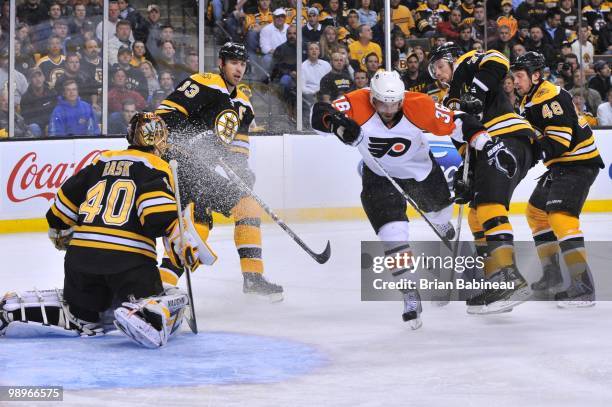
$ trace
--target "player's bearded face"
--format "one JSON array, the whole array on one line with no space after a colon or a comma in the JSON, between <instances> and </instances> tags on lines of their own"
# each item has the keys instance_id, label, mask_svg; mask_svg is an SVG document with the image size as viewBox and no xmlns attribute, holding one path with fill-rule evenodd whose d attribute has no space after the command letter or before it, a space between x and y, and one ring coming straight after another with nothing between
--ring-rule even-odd
<instances>
[{"instance_id":1,"label":"player's bearded face","mask_svg":"<svg viewBox=\"0 0 612 407\"><path fill-rule=\"evenodd\" d=\"M439 59L433 63L430 67L430 72L434 78L444 83L448 83L451 81L453 72L452 71L452 66L447 60L443 59Z\"/></svg>"},{"instance_id":2,"label":"player's bearded face","mask_svg":"<svg viewBox=\"0 0 612 407\"><path fill-rule=\"evenodd\" d=\"M513 79L515 88L521 95L525 95L530 91L532 84L531 77L526 71L523 70L519 71L513 72Z\"/></svg>"},{"instance_id":3,"label":"player's bearded face","mask_svg":"<svg viewBox=\"0 0 612 407\"><path fill-rule=\"evenodd\" d=\"M374 108L381 117L385 123L391 121L400 109L402 101L396 102L386 102L380 101L376 99L373 99Z\"/></svg>"},{"instance_id":4,"label":"player's bearded face","mask_svg":"<svg viewBox=\"0 0 612 407\"><path fill-rule=\"evenodd\" d=\"M225 80L233 86L237 86L242 79L244 75L247 65L245 61L235 60L229 59L224 62L222 62L221 67Z\"/></svg>"}]
</instances>

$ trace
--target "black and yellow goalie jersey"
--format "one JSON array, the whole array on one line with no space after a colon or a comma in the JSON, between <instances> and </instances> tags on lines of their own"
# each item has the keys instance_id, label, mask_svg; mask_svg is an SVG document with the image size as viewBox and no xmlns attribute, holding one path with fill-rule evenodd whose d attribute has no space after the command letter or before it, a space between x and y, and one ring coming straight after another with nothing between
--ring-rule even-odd
<instances>
[{"instance_id":1,"label":"black and yellow goalie jersey","mask_svg":"<svg viewBox=\"0 0 612 407\"><path fill-rule=\"evenodd\" d=\"M449 91L443 104L456 110L459 108L459 101L464 93L470 93L482 101L484 108L482 121L491 136L516 136L533 137L533 131L530 125L525 119L515 112L512 105L503 91L503 81L509 71L509 61L503 54L495 50L491 50L484 53L479 53L474 50L459 57L455 63L454 72Z\"/></svg>"},{"instance_id":2,"label":"black and yellow goalie jersey","mask_svg":"<svg viewBox=\"0 0 612 407\"><path fill-rule=\"evenodd\" d=\"M571 95L566 91L548 81L543 81L528 95L524 96L520 106L520 111L532 125L543 153L543 160L545 165L560 164L566 165L573 164L591 164L604 168L603 162L596 146L592 130L584 118L579 118L573 105Z\"/></svg>"},{"instance_id":3,"label":"black and yellow goalie jersey","mask_svg":"<svg viewBox=\"0 0 612 407\"><path fill-rule=\"evenodd\" d=\"M254 113L249 98L240 85L230 93L223 78L219 74L209 73L197 73L182 81L178 86L160 105L155 112L163 118L171 134L170 138L183 135L187 137L206 131L212 131L227 145L230 152L236 152L249 156L249 146L248 129L254 118Z\"/></svg>"},{"instance_id":4,"label":"black and yellow goalie jersey","mask_svg":"<svg viewBox=\"0 0 612 407\"><path fill-rule=\"evenodd\" d=\"M171 170L166 162L153 154L130 148L126 150L103 152L94 162L66 180L56 194L54 202L46 215L50 228L65 230L72 227L74 232L67 251L65 260L73 270L86 273L105 274L121 272L148 263L156 265L156 238L166 235L177 217Z\"/></svg>"}]
</instances>

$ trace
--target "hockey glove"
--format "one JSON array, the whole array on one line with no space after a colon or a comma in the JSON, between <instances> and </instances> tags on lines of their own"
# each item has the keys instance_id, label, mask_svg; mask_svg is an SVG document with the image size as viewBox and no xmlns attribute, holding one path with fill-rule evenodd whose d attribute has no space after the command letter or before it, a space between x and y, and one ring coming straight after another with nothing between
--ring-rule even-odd
<instances>
[{"instance_id":1,"label":"hockey glove","mask_svg":"<svg viewBox=\"0 0 612 407\"><path fill-rule=\"evenodd\" d=\"M476 115L481 115L484 109L483 102L471 93L467 93L462 96L460 102L460 110L469 114Z\"/></svg>"},{"instance_id":2,"label":"hockey glove","mask_svg":"<svg viewBox=\"0 0 612 407\"><path fill-rule=\"evenodd\" d=\"M61 251L65 251L69 245L73 235L73 229L71 228L62 230L50 228L48 232L49 239L51 240L56 249Z\"/></svg>"},{"instance_id":3,"label":"hockey glove","mask_svg":"<svg viewBox=\"0 0 612 407\"><path fill-rule=\"evenodd\" d=\"M329 125L331 132L339 138L343 143L351 146L355 146L359 144L363 137L360 126L356 122L340 112L335 111L329 114L326 119L329 121Z\"/></svg>"},{"instance_id":4,"label":"hockey glove","mask_svg":"<svg viewBox=\"0 0 612 407\"><path fill-rule=\"evenodd\" d=\"M489 165L494 166L499 171L505 174L508 178L512 178L515 176L518 166L516 158L512 152L506 147L503 141L499 137L495 137L485 143L482 149L483 153L485 154Z\"/></svg>"},{"instance_id":5,"label":"hockey glove","mask_svg":"<svg viewBox=\"0 0 612 407\"><path fill-rule=\"evenodd\" d=\"M456 203L462 205L468 204L473 198L473 191L471 188L471 179L474 172L470 170L468 174L467 182L464 181L464 164L462 163L457 170L454 175L453 181L454 201Z\"/></svg>"}]
</instances>

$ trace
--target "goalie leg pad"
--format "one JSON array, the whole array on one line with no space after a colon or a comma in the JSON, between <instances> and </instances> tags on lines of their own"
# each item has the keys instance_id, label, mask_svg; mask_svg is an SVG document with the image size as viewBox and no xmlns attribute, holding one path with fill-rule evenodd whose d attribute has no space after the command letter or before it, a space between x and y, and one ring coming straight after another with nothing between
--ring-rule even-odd
<instances>
[{"instance_id":1,"label":"goalie leg pad","mask_svg":"<svg viewBox=\"0 0 612 407\"><path fill-rule=\"evenodd\" d=\"M0 335L23 338L57 336L65 336L72 337L84 335L91 336L103 334L101 327L97 324L81 320L73 316L63 298L63 291L58 289L50 290L37 290L21 292L8 292L0 301Z\"/></svg>"},{"instance_id":2,"label":"goalie leg pad","mask_svg":"<svg viewBox=\"0 0 612 407\"><path fill-rule=\"evenodd\" d=\"M168 287L163 296L157 296L123 303L121 307L115 309L115 326L131 339L140 345L149 348L157 348L166 344L170 336L178 331L182 323L185 310L189 303L187 294L176 287Z\"/></svg>"}]
</instances>

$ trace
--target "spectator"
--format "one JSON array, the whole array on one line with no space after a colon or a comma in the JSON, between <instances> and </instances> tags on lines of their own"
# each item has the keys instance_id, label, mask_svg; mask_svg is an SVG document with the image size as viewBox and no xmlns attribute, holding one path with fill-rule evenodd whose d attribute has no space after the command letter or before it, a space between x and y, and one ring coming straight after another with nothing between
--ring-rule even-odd
<instances>
[{"instance_id":1,"label":"spectator","mask_svg":"<svg viewBox=\"0 0 612 407\"><path fill-rule=\"evenodd\" d=\"M511 75L509 75L504 78L503 85L503 91L506 95L509 101L513 107L515 112L519 114L520 101L515 90L513 79Z\"/></svg>"},{"instance_id":2,"label":"spectator","mask_svg":"<svg viewBox=\"0 0 612 407\"><path fill-rule=\"evenodd\" d=\"M590 35L589 28L588 26L582 26L577 40L573 41L571 45L572 52L579 57L578 62L582 66L583 66L586 70L589 64L593 63L594 51L594 47L592 43L589 39ZM582 55L580 55L580 49L579 40L582 45Z\"/></svg>"},{"instance_id":3,"label":"spectator","mask_svg":"<svg viewBox=\"0 0 612 407\"><path fill-rule=\"evenodd\" d=\"M456 42L459 38L460 28L461 21L462 21L460 9L456 8L451 11L448 21L442 20L438 22L437 31L444 36L450 41Z\"/></svg>"},{"instance_id":4,"label":"spectator","mask_svg":"<svg viewBox=\"0 0 612 407\"><path fill-rule=\"evenodd\" d=\"M599 125L604 126L612 126L612 89L609 89L607 93L607 102L600 104L597 110L597 117Z\"/></svg>"},{"instance_id":5,"label":"spectator","mask_svg":"<svg viewBox=\"0 0 612 407\"><path fill-rule=\"evenodd\" d=\"M366 68L368 76L371 79L378 70L381 69L381 63L379 58L375 53L371 53L366 56L365 61L366 59Z\"/></svg>"},{"instance_id":6,"label":"spectator","mask_svg":"<svg viewBox=\"0 0 612 407\"><path fill-rule=\"evenodd\" d=\"M373 52L382 60L382 51L380 46L376 43L372 42L372 29L368 25L362 24L359 31L359 41L352 42L349 46L349 57L355 64L354 69L358 66L362 70L367 70L365 58L367 55Z\"/></svg>"},{"instance_id":7,"label":"spectator","mask_svg":"<svg viewBox=\"0 0 612 407\"><path fill-rule=\"evenodd\" d=\"M331 64L332 70L321 79L320 86L320 100L324 102L330 103L349 91L353 88L353 82L345 69L346 62L344 57L345 56L338 52L334 52L332 55Z\"/></svg>"},{"instance_id":8,"label":"spectator","mask_svg":"<svg viewBox=\"0 0 612 407\"><path fill-rule=\"evenodd\" d=\"M146 59L140 66L139 68L143 74L146 80L147 84L148 93L147 100L151 98L156 91L160 89L160 84L158 78L157 73L151 62Z\"/></svg>"},{"instance_id":9,"label":"spectator","mask_svg":"<svg viewBox=\"0 0 612 407\"><path fill-rule=\"evenodd\" d=\"M366 87L369 86L369 80L366 72L361 70L356 70L354 76L354 84L356 89L361 89Z\"/></svg>"},{"instance_id":10,"label":"spectator","mask_svg":"<svg viewBox=\"0 0 612 407\"><path fill-rule=\"evenodd\" d=\"M558 63L557 70L557 78L561 77L564 81L565 85L564 89L568 90L574 87L573 73L579 69L579 65L577 61L577 56L573 54L568 54L564 56L564 61Z\"/></svg>"},{"instance_id":11,"label":"spectator","mask_svg":"<svg viewBox=\"0 0 612 407\"><path fill-rule=\"evenodd\" d=\"M608 92L611 87L611 71L610 67L608 63L604 61L599 61L595 63L594 67L596 75L589 80L588 87L597 91L598 91L602 99L602 100L606 99Z\"/></svg>"},{"instance_id":12,"label":"spectator","mask_svg":"<svg viewBox=\"0 0 612 407\"><path fill-rule=\"evenodd\" d=\"M543 27L544 41L556 49L560 49L562 44L566 39L565 30L561 24L561 11L556 7L552 7L554 8L549 9L546 15L546 21Z\"/></svg>"},{"instance_id":13,"label":"spectator","mask_svg":"<svg viewBox=\"0 0 612 407\"><path fill-rule=\"evenodd\" d=\"M57 102L57 93L49 88L41 69L37 67L33 67L28 71L29 84L28 88L21 101L21 111L26 123L30 128L35 136L39 137L45 135L47 126L49 122L49 118Z\"/></svg>"},{"instance_id":14,"label":"spectator","mask_svg":"<svg viewBox=\"0 0 612 407\"><path fill-rule=\"evenodd\" d=\"M35 49L31 41L30 28L27 24L23 23L19 23L16 28L15 35L16 43L20 43L21 51L22 55L28 55L29 57L33 57ZM8 45L8 38L5 46L0 46L0 50L1 49ZM4 3L7 4L8 2Z\"/></svg>"},{"instance_id":15,"label":"spectator","mask_svg":"<svg viewBox=\"0 0 612 407\"><path fill-rule=\"evenodd\" d=\"M130 24L134 35L134 39L138 39L143 40L143 36L146 30L145 25L145 20L142 16L139 11L130 6L128 0L119 0L117 1L119 8L119 18L123 20L127 20Z\"/></svg>"},{"instance_id":16,"label":"spectator","mask_svg":"<svg viewBox=\"0 0 612 407\"><path fill-rule=\"evenodd\" d=\"M109 41L108 46L108 57L109 65L113 65L117 63L118 52L121 47L126 47L129 49L131 49L133 41L130 40L131 33L131 27L129 22L125 20L119 20L116 24L115 34L113 36Z\"/></svg>"},{"instance_id":17,"label":"spectator","mask_svg":"<svg viewBox=\"0 0 612 407\"><path fill-rule=\"evenodd\" d=\"M569 42L570 41L564 41L561 46L561 56L560 54L561 59L564 59L566 55L572 54L572 50L571 45Z\"/></svg>"},{"instance_id":18,"label":"spectator","mask_svg":"<svg viewBox=\"0 0 612 407\"><path fill-rule=\"evenodd\" d=\"M302 93L305 104L304 102L305 113L309 112L316 99L316 95L320 88L321 78L331 71L331 67L329 63L323 60L319 59L320 53L319 43L313 42L308 44L308 59L302 63L302 76L303 82ZM303 116L308 118L308 113Z\"/></svg>"},{"instance_id":19,"label":"spectator","mask_svg":"<svg viewBox=\"0 0 612 407\"><path fill-rule=\"evenodd\" d=\"M110 1L108 8L108 20L105 22L108 26L108 32L112 33L116 32L116 25L119 19L120 10L117 1ZM96 28L96 36L99 41L103 41L103 23L99 22ZM131 36L130 41L133 41L133 36Z\"/></svg>"},{"instance_id":20,"label":"spectator","mask_svg":"<svg viewBox=\"0 0 612 407\"><path fill-rule=\"evenodd\" d=\"M555 51L550 45L543 42L543 31L541 27L537 25L535 25L530 28L530 41L527 50L537 52L543 55L545 58L547 66L553 66L556 60Z\"/></svg>"},{"instance_id":21,"label":"spectator","mask_svg":"<svg viewBox=\"0 0 612 407\"><path fill-rule=\"evenodd\" d=\"M573 71L573 81L574 87L568 91L572 96L579 95L583 97L587 112L596 113L598 106L602 103L602 99L600 95L596 90L585 87L585 79L583 73L579 70Z\"/></svg>"},{"instance_id":22,"label":"spectator","mask_svg":"<svg viewBox=\"0 0 612 407\"><path fill-rule=\"evenodd\" d=\"M8 49L4 48L5 49L0 50L0 91L8 88L7 83L9 76L9 56ZM17 105L20 103L22 95L27 91L28 84L27 80L23 74L17 70L14 71L15 77L10 79L15 83L15 92L13 102Z\"/></svg>"},{"instance_id":23,"label":"spectator","mask_svg":"<svg viewBox=\"0 0 612 407\"><path fill-rule=\"evenodd\" d=\"M148 50L152 57L152 61L155 65L159 59L163 58L162 45L165 41L170 41L174 44L176 52L176 40L175 36L174 29L171 25L167 24L162 27L158 38L152 39L150 35L149 40L146 45Z\"/></svg>"},{"instance_id":24,"label":"spectator","mask_svg":"<svg viewBox=\"0 0 612 407\"><path fill-rule=\"evenodd\" d=\"M431 83L432 79L430 75L424 71L419 69L419 63L417 55L415 53L411 53L407 58L407 69L405 73L402 78L404 82L406 91L415 92L423 92L427 85Z\"/></svg>"},{"instance_id":25,"label":"spectator","mask_svg":"<svg viewBox=\"0 0 612 407\"><path fill-rule=\"evenodd\" d=\"M605 26L606 23L605 20L606 15L610 13L610 8L607 4L602 6L603 0L589 0L590 4L584 7L582 11L583 15L587 20L589 26L595 31L599 30L599 26Z\"/></svg>"},{"instance_id":26,"label":"spectator","mask_svg":"<svg viewBox=\"0 0 612 407\"><path fill-rule=\"evenodd\" d=\"M276 48L287 40L287 29L289 26L285 22L286 16L286 12L284 8L277 8L273 13L273 23L269 24L262 28L259 36L260 48L263 55L262 60L262 65L267 73L271 73L273 66L273 54Z\"/></svg>"},{"instance_id":27,"label":"spectator","mask_svg":"<svg viewBox=\"0 0 612 407\"><path fill-rule=\"evenodd\" d=\"M87 10L85 4L81 3L76 3L74 6L74 14L69 20L69 32L71 36L81 33L84 24L89 21L87 17Z\"/></svg>"},{"instance_id":28,"label":"spectator","mask_svg":"<svg viewBox=\"0 0 612 407\"><path fill-rule=\"evenodd\" d=\"M68 80L64 82L63 95L58 98L58 102L51 115L48 130L49 136L90 135L99 135L100 131L91 105L81 100L79 96L77 83L73 80Z\"/></svg>"},{"instance_id":29,"label":"spectator","mask_svg":"<svg viewBox=\"0 0 612 407\"><path fill-rule=\"evenodd\" d=\"M527 51L524 45L520 43L515 43L512 48L512 52L511 56L513 61L520 56L524 55Z\"/></svg>"},{"instance_id":30,"label":"spectator","mask_svg":"<svg viewBox=\"0 0 612 407\"><path fill-rule=\"evenodd\" d=\"M360 24L366 24L372 27L377 23L378 19L378 15L375 11L371 9L371 0L358 0L357 3L359 6L357 12L359 16L359 20Z\"/></svg>"},{"instance_id":31,"label":"spectator","mask_svg":"<svg viewBox=\"0 0 612 407\"><path fill-rule=\"evenodd\" d=\"M168 94L164 91L160 89L153 93L152 98L150 102L147 106L147 110L150 111L155 111L156 109L166 97Z\"/></svg>"},{"instance_id":32,"label":"spectator","mask_svg":"<svg viewBox=\"0 0 612 407\"><path fill-rule=\"evenodd\" d=\"M395 55L393 66L401 74L406 71L407 67L408 48L405 37L403 32L400 31L394 34L393 39L392 52L392 56Z\"/></svg>"},{"instance_id":33,"label":"spectator","mask_svg":"<svg viewBox=\"0 0 612 407\"><path fill-rule=\"evenodd\" d=\"M8 137L9 117L9 104L8 95L5 90L0 90L0 139ZM31 132L29 127L26 124L22 116L18 112L14 112L14 116L13 137L18 138L34 137L35 135Z\"/></svg>"},{"instance_id":34,"label":"spectator","mask_svg":"<svg viewBox=\"0 0 612 407\"><path fill-rule=\"evenodd\" d=\"M447 20L451 10L445 4L440 4L440 0L427 0L415 9L415 13L416 27L423 37L430 37L435 34L435 30L440 20Z\"/></svg>"},{"instance_id":35,"label":"spectator","mask_svg":"<svg viewBox=\"0 0 612 407\"><path fill-rule=\"evenodd\" d=\"M36 65L35 61L32 55L28 53L24 54L22 51L22 43L18 41L15 41L14 49L15 51L15 69L21 73L25 75L29 69Z\"/></svg>"},{"instance_id":36,"label":"spectator","mask_svg":"<svg viewBox=\"0 0 612 407\"><path fill-rule=\"evenodd\" d=\"M125 47L121 47L118 52L118 63L112 69L121 68L127 73L126 88L137 92L145 99L148 97L149 93L147 81L143 73L138 69L133 67L130 63L132 59L132 53L130 49Z\"/></svg>"},{"instance_id":37,"label":"spectator","mask_svg":"<svg viewBox=\"0 0 612 407\"><path fill-rule=\"evenodd\" d=\"M323 30L323 34L320 40L321 58L327 61L331 61L331 55L336 48L340 45L338 39L336 29L332 26L326 26Z\"/></svg>"},{"instance_id":38,"label":"spectator","mask_svg":"<svg viewBox=\"0 0 612 407\"><path fill-rule=\"evenodd\" d=\"M185 67L186 71L190 74L194 74L199 72L200 71L199 66L199 58L197 52L193 51L190 51L185 58Z\"/></svg>"},{"instance_id":39,"label":"spectator","mask_svg":"<svg viewBox=\"0 0 612 407\"><path fill-rule=\"evenodd\" d=\"M121 112L115 112L110 115L109 120L109 129L107 133L109 135L119 135L126 134L131 119L137 112L136 105L134 100L127 98L122 103L122 108Z\"/></svg>"},{"instance_id":40,"label":"spectator","mask_svg":"<svg viewBox=\"0 0 612 407\"><path fill-rule=\"evenodd\" d=\"M474 39L479 42L484 46L484 37L485 23L487 28L487 41L490 43L497 41L497 25L495 21L491 20L486 17L484 7L482 3L477 3L474 8L473 34Z\"/></svg>"},{"instance_id":41,"label":"spectator","mask_svg":"<svg viewBox=\"0 0 612 407\"><path fill-rule=\"evenodd\" d=\"M278 78L285 97L289 102L290 93L292 89L295 89L296 83L296 71L297 67L296 63L297 59L297 49L296 45L297 39L297 30L295 25L290 25L287 30L287 41L276 48L273 55L274 66L272 74L272 78L274 79Z\"/></svg>"},{"instance_id":42,"label":"spectator","mask_svg":"<svg viewBox=\"0 0 612 407\"><path fill-rule=\"evenodd\" d=\"M56 0L59 5L60 5L61 9L61 13L63 17L67 17L73 15L74 13L74 9L71 4L67 4L69 0Z\"/></svg>"},{"instance_id":43,"label":"spectator","mask_svg":"<svg viewBox=\"0 0 612 407\"><path fill-rule=\"evenodd\" d=\"M473 18L474 12L474 0L464 0L460 2L459 10L460 9L462 16L462 21L469 18Z\"/></svg>"},{"instance_id":44,"label":"spectator","mask_svg":"<svg viewBox=\"0 0 612 407\"><path fill-rule=\"evenodd\" d=\"M306 25L302 29L302 39L304 44L311 42L319 42L322 32L322 25L318 22L319 14L318 9L314 7L310 7L307 12L307 21Z\"/></svg>"},{"instance_id":45,"label":"spectator","mask_svg":"<svg viewBox=\"0 0 612 407\"><path fill-rule=\"evenodd\" d=\"M250 14L246 14L244 24L244 32L246 32L246 45L250 53L254 54L258 48L259 42L259 36L262 28L273 21L272 14L270 10L270 0L257 0L258 8L257 13Z\"/></svg>"},{"instance_id":46,"label":"spectator","mask_svg":"<svg viewBox=\"0 0 612 407\"><path fill-rule=\"evenodd\" d=\"M344 58L345 62L345 66L344 70L348 73L351 78L354 78L354 74L355 70L354 69L350 64L349 53L348 48L347 46L343 44L339 44L337 48L333 52L338 52L342 54Z\"/></svg>"},{"instance_id":47,"label":"spectator","mask_svg":"<svg viewBox=\"0 0 612 407\"><path fill-rule=\"evenodd\" d=\"M439 33L435 34L433 38L434 38L433 47L437 47L441 46L447 42L447 38L442 34Z\"/></svg>"},{"instance_id":48,"label":"spectator","mask_svg":"<svg viewBox=\"0 0 612 407\"><path fill-rule=\"evenodd\" d=\"M511 35L509 26L503 25L498 27L498 40L490 45L490 49L494 49L499 51L505 55L510 60L513 47L515 43Z\"/></svg>"},{"instance_id":49,"label":"spectator","mask_svg":"<svg viewBox=\"0 0 612 407\"><path fill-rule=\"evenodd\" d=\"M607 13L607 21L606 25L601 27L597 45L598 53L612 55L612 12Z\"/></svg>"},{"instance_id":50,"label":"spectator","mask_svg":"<svg viewBox=\"0 0 612 407\"><path fill-rule=\"evenodd\" d=\"M536 3L536 0L525 0L516 8L516 15L519 20L527 20L530 25L538 25L542 24L546 16L547 10L543 3Z\"/></svg>"},{"instance_id":51,"label":"spectator","mask_svg":"<svg viewBox=\"0 0 612 407\"><path fill-rule=\"evenodd\" d=\"M335 28L339 28L345 25L346 22L341 9L339 0L329 0L328 4L323 13L321 13L320 22L324 27L331 26Z\"/></svg>"},{"instance_id":52,"label":"spectator","mask_svg":"<svg viewBox=\"0 0 612 407\"><path fill-rule=\"evenodd\" d=\"M59 19L54 23L52 31L52 35L59 37L61 41L62 52L65 56L66 52L66 46L69 32L69 28L67 20L63 19Z\"/></svg>"},{"instance_id":53,"label":"spectator","mask_svg":"<svg viewBox=\"0 0 612 407\"><path fill-rule=\"evenodd\" d=\"M75 81L79 90L80 97L86 102L91 104L93 95L97 94L97 89L93 77L88 77L81 68L80 59L79 55L75 53L71 53L66 56L64 74L59 75L55 83L54 89L56 93L61 94L64 87L63 85L65 81L70 80Z\"/></svg>"},{"instance_id":54,"label":"spectator","mask_svg":"<svg viewBox=\"0 0 612 407\"><path fill-rule=\"evenodd\" d=\"M160 71L159 74L159 79L160 89L164 92L166 96L173 92L175 87L175 79L170 71Z\"/></svg>"},{"instance_id":55,"label":"spectator","mask_svg":"<svg viewBox=\"0 0 612 407\"><path fill-rule=\"evenodd\" d=\"M183 79L187 78L190 74L184 65L178 62L176 55L175 43L169 40L162 41L161 49L162 53L159 59L156 61L158 70L163 70L170 71L177 82L181 82Z\"/></svg>"},{"instance_id":56,"label":"spectator","mask_svg":"<svg viewBox=\"0 0 612 407\"><path fill-rule=\"evenodd\" d=\"M147 44L147 48L149 48L149 42L154 43L159 40L161 35L161 31L163 24L161 21L161 14L159 6L155 4L150 4L147 8L147 16L144 22L143 31L138 34L142 37L137 39Z\"/></svg>"},{"instance_id":57,"label":"spectator","mask_svg":"<svg viewBox=\"0 0 612 407\"><path fill-rule=\"evenodd\" d=\"M405 36L410 36L412 31L415 29L415 24L414 19L412 13L409 8L404 5L400 4L400 0L390 0L391 10L391 19L392 23L396 26L403 32Z\"/></svg>"},{"instance_id":58,"label":"spectator","mask_svg":"<svg viewBox=\"0 0 612 407\"><path fill-rule=\"evenodd\" d=\"M86 75L95 81L96 90L96 94L94 98L92 98L92 106L95 110L99 108L98 97L100 96L102 87L102 80L103 70L102 59L100 55L100 51L97 40L91 39L85 42L82 53L81 68Z\"/></svg>"},{"instance_id":59,"label":"spectator","mask_svg":"<svg viewBox=\"0 0 612 407\"><path fill-rule=\"evenodd\" d=\"M518 31L518 20L514 17L513 12L512 0L501 0L501 15L498 17L496 22L498 27L503 26L507 26L510 31L510 37L513 38Z\"/></svg>"},{"instance_id":60,"label":"spectator","mask_svg":"<svg viewBox=\"0 0 612 407\"><path fill-rule=\"evenodd\" d=\"M122 68L118 67L118 68L113 69L112 78L112 84L108 94L108 102L109 112L116 112L121 111L123 101L129 98L135 101L138 111L144 109L146 103L144 98L136 91L127 88L128 80L127 72Z\"/></svg>"},{"instance_id":61,"label":"spectator","mask_svg":"<svg viewBox=\"0 0 612 407\"><path fill-rule=\"evenodd\" d=\"M41 6L40 0L26 0L17 7L16 11L17 17L20 22L24 22L31 27L37 26L39 24L44 22L49 18L48 11L45 7Z\"/></svg>"},{"instance_id":62,"label":"spectator","mask_svg":"<svg viewBox=\"0 0 612 407\"><path fill-rule=\"evenodd\" d=\"M528 21L526 20L519 20L518 25L518 30L516 38L517 43L522 43L526 48L530 39L530 25Z\"/></svg>"},{"instance_id":63,"label":"spectator","mask_svg":"<svg viewBox=\"0 0 612 407\"><path fill-rule=\"evenodd\" d=\"M65 42L65 48L66 52L77 52L81 53L84 46L85 42L91 39L95 39L95 29L94 24L90 21L85 21L83 25L80 27L80 31L77 33L68 37Z\"/></svg>"},{"instance_id":64,"label":"spectator","mask_svg":"<svg viewBox=\"0 0 612 407\"><path fill-rule=\"evenodd\" d=\"M47 39L53 34L53 28L56 22L62 19L61 6L56 2L52 2L49 7L47 19L36 25L31 26L31 30L33 39L33 43L37 51L41 53L48 52L45 48Z\"/></svg>"},{"instance_id":65,"label":"spectator","mask_svg":"<svg viewBox=\"0 0 612 407\"><path fill-rule=\"evenodd\" d=\"M574 0L561 0L559 9L561 16L561 23L562 27L566 30L572 30L576 23L578 16L577 10L574 6Z\"/></svg>"},{"instance_id":66,"label":"spectator","mask_svg":"<svg viewBox=\"0 0 612 407\"><path fill-rule=\"evenodd\" d=\"M428 60L425 53L424 48L418 45L413 47L413 52L417 57L419 61L419 70L423 71L424 72L428 72Z\"/></svg>"},{"instance_id":67,"label":"spectator","mask_svg":"<svg viewBox=\"0 0 612 407\"><path fill-rule=\"evenodd\" d=\"M130 65L135 68L138 68L146 59L146 49L145 45L142 41L136 40L132 46L132 58L130 61Z\"/></svg>"},{"instance_id":68,"label":"spectator","mask_svg":"<svg viewBox=\"0 0 612 407\"><path fill-rule=\"evenodd\" d=\"M585 101L584 97L580 94L574 94L572 100L577 113L579 120L583 119L590 127L597 126L597 118L593 116L593 114L587 111L587 109L585 105Z\"/></svg>"},{"instance_id":69,"label":"spectator","mask_svg":"<svg viewBox=\"0 0 612 407\"><path fill-rule=\"evenodd\" d=\"M339 40L343 41L349 45L353 42L359 40L359 33L361 25L359 23L359 18L358 13L354 10L349 10L346 21L347 21L346 26L342 27L338 30L338 36Z\"/></svg>"},{"instance_id":70,"label":"spectator","mask_svg":"<svg viewBox=\"0 0 612 407\"><path fill-rule=\"evenodd\" d=\"M459 38L456 42L458 46L460 46L464 52L468 52L473 49L474 40L473 35L473 31L471 26L467 24L460 25Z\"/></svg>"},{"instance_id":71,"label":"spectator","mask_svg":"<svg viewBox=\"0 0 612 407\"><path fill-rule=\"evenodd\" d=\"M4 31L5 32L9 32L10 29L11 19L9 15L10 13L10 4L8 1L4 1L0 8L0 32ZM20 24L24 24L26 23L22 23Z\"/></svg>"}]
</instances>

